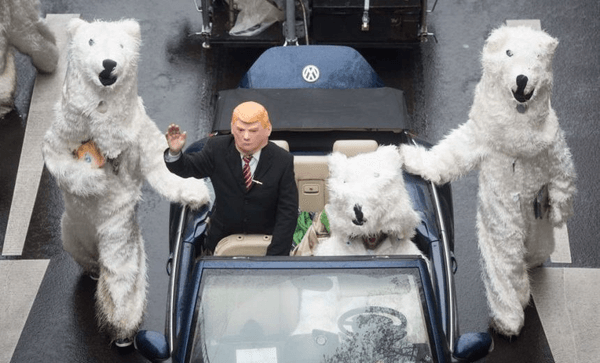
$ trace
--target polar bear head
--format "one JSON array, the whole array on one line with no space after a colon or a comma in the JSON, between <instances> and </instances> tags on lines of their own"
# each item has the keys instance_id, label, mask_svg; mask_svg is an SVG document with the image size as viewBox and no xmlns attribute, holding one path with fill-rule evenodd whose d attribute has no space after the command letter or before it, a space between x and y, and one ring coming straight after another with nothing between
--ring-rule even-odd
<instances>
[{"instance_id":1,"label":"polar bear head","mask_svg":"<svg viewBox=\"0 0 600 363\"><path fill-rule=\"evenodd\" d=\"M89 23L78 18L73 18L68 25L68 32L70 36L69 55L69 71L78 73L81 79L93 88L102 89L112 89L117 88L124 84L129 84L137 82L137 66L141 37L139 24L134 20L130 19L113 22L95 21Z\"/></svg>"},{"instance_id":2,"label":"polar bear head","mask_svg":"<svg viewBox=\"0 0 600 363\"><path fill-rule=\"evenodd\" d=\"M552 59L559 41L542 31L524 26L503 26L494 30L487 39L483 48L482 61L484 76L490 77L511 102L524 105L535 100L539 96L545 95L546 102L551 93L552 83Z\"/></svg>"},{"instance_id":3,"label":"polar bear head","mask_svg":"<svg viewBox=\"0 0 600 363\"><path fill-rule=\"evenodd\" d=\"M420 222L419 216L414 210L404 183L401 158L395 146L380 146L376 151L359 154L353 157L348 157L340 153L334 153L330 155L328 160L330 175L328 181L329 199L326 210L332 232L350 237L377 237L384 234L401 238L410 238L415 234L415 229Z\"/></svg>"}]
</instances>

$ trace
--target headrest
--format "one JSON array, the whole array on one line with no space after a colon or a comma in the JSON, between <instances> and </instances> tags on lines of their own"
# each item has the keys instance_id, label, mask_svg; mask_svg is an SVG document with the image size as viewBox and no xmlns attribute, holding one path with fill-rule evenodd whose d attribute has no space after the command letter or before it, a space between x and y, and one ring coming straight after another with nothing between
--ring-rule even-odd
<instances>
[{"instance_id":1,"label":"headrest","mask_svg":"<svg viewBox=\"0 0 600 363\"><path fill-rule=\"evenodd\" d=\"M339 152L344 154L349 157L355 156L360 153L370 152L375 151L378 147L377 141L373 140L336 140L333 146L333 152Z\"/></svg>"},{"instance_id":2,"label":"headrest","mask_svg":"<svg viewBox=\"0 0 600 363\"><path fill-rule=\"evenodd\" d=\"M285 140L269 140L281 148L289 152L289 145L287 141Z\"/></svg>"}]
</instances>

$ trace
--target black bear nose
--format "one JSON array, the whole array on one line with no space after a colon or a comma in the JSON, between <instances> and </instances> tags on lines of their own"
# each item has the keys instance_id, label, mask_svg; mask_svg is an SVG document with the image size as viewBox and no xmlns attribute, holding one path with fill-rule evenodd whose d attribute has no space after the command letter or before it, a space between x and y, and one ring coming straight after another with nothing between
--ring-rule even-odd
<instances>
[{"instance_id":1,"label":"black bear nose","mask_svg":"<svg viewBox=\"0 0 600 363\"><path fill-rule=\"evenodd\" d=\"M112 72L112 71L116 66L117 64L118 63L113 60L109 59L105 59L103 62L103 66L107 71Z\"/></svg>"},{"instance_id":2,"label":"black bear nose","mask_svg":"<svg viewBox=\"0 0 600 363\"><path fill-rule=\"evenodd\" d=\"M99 75L99 79L102 84L102 85L107 86L111 85L115 83L117 79L117 76L112 74L112 71L116 68L117 64L118 63L113 60L109 59L105 59L102 64L104 68L104 69Z\"/></svg>"},{"instance_id":3,"label":"black bear nose","mask_svg":"<svg viewBox=\"0 0 600 363\"><path fill-rule=\"evenodd\" d=\"M516 81L517 81L517 85L519 89L523 89L527 86L528 78L527 76L523 75L518 75Z\"/></svg>"},{"instance_id":4,"label":"black bear nose","mask_svg":"<svg viewBox=\"0 0 600 363\"><path fill-rule=\"evenodd\" d=\"M353 207L356 218L357 219L353 219L352 221L354 224L359 226L364 224L367 220L364 217L364 215L362 211L362 207L358 204L355 204L354 209Z\"/></svg>"},{"instance_id":5,"label":"black bear nose","mask_svg":"<svg viewBox=\"0 0 600 363\"><path fill-rule=\"evenodd\" d=\"M524 75L518 75L516 78L517 90L512 92L515 99L519 102L523 103L526 102L531 99L534 90L532 88L531 91L527 94L525 94L525 89L527 85L528 81L528 77Z\"/></svg>"}]
</instances>

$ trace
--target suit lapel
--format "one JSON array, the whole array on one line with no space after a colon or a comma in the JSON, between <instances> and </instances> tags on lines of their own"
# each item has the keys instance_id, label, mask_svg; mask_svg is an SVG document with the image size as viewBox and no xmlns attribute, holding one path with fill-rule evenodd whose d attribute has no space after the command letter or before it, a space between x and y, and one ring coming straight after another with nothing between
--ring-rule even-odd
<instances>
[{"instance_id":1,"label":"suit lapel","mask_svg":"<svg viewBox=\"0 0 600 363\"><path fill-rule=\"evenodd\" d=\"M272 164L273 152L273 147L275 146L269 143L261 150L260 158L256 169L254 175L254 179L259 181L263 181L264 177L270 168Z\"/></svg>"},{"instance_id":2,"label":"suit lapel","mask_svg":"<svg viewBox=\"0 0 600 363\"><path fill-rule=\"evenodd\" d=\"M241 161L240 154L235 146L235 142L232 135L231 141L227 150L226 163L230 169L237 186L239 187L241 191L246 192L246 189L243 180Z\"/></svg>"}]
</instances>

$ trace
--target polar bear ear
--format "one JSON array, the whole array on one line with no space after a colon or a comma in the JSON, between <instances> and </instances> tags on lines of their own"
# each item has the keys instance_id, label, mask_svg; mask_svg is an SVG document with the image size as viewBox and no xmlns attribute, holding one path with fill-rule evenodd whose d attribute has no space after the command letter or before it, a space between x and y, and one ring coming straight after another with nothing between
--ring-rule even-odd
<instances>
[{"instance_id":1,"label":"polar bear ear","mask_svg":"<svg viewBox=\"0 0 600 363\"><path fill-rule=\"evenodd\" d=\"M347 156L346 155L339 152L334 152L328 156L328 162L329 172L330 176L336 174L340 167L345 164L347 160Z\"/></svg>"},{"instance_id":2,"label":"polar bear ear","mask_svg":"<svg viewBox=\"0 0 600 363\"><path fill-rule=\"evenodd\" d=\"M484 47L487 53L495 53L499 51L503 48L506 41L506 31L503 31L503 29L508 26L502 26L497 28L492 31L488 37L485 42Z\"/></svg>"},{"instance_id":3,"label":"polar bear ear","mask_svg":"<svg viewBox=\"0 0 600 363\"><path fill-rule=\"evenodd\" d=\"M126 19L121 21L121 27L125 30L127 34L134 38L139 40L141 36L141 32L139 23L136 20L132 19Z\"/></svg>"},{"instance_id":4,"label":"polar bear ear","mask_svg":"<svg viewBox=\"0 0 600 363\"><path fill-rule=\"evenodd\" d=\"M376 151L379 155L382 160L385 160L385 163L390 165L394 164L398 167L402 167L402 159L398 149L395 145L384 145L379 147Z\"/></svg>"},{"instance_id":5,"label":"polar bear ear","mask_svg":"<svg viewBox=\"0 0 600 363\"><path fill-rule=\"evenodd\" d=\"M67 31L71 38L73 37L81 25L86 24L88 23L80 18L72 18L69 22L67 26Z\"/></svg>"},{"instance_id":6,"label":"polar bear ear","mask_svg":"<svg viewBox=\"0 0 600 363\"><path fill-rule=\"evenodd\" d=\"M548 36L549 40L548 41L545 45L545 49L547 53L548 54L553 55L559 43L558 39Z\"/></svg>"}]
</instances>

